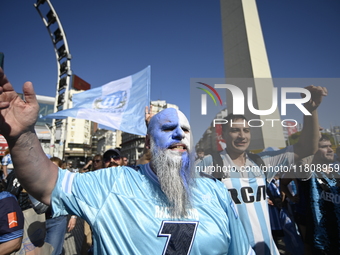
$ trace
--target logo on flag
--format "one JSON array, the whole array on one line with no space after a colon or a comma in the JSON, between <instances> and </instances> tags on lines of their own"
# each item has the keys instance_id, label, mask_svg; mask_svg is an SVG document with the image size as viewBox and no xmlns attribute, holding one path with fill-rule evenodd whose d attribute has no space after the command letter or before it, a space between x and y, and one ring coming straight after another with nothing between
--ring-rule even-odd
<instances>
[{"instance_id":1,"label":"logo on flag","mask_svg":"<svg viewBox=\"0 0 340 255\"><path fill-rule=\"evenodd\" d=\"M97 98L94 100L93 107L94 109L103 110L105 109L109 112L117 112L117 109L120 109L120 111L123 111L125 106L127 102L127 91L119 91L112 94L102 97Z\"/></svg>"}]
</instances>

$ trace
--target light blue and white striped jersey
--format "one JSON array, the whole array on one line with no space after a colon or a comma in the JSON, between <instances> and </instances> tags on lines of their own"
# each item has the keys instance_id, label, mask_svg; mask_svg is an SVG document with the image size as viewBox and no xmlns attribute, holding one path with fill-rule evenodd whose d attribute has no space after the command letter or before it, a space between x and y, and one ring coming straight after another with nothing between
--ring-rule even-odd
<instances>
[{"instance_id":1,"label":"light blue and white striped jersey","mask_svg":"<svg viewBox=\"0 0 340 255\"><path fill-rule=\"evenodd\" d=\"M94 247L95 254L132 254L136 255L157 254L254 254L246 237L245 232L236 212L235 206L223 184L211 178L197 178L196 186L192 191L192 198L193 206L188 211L187 217L173 220L169 216L169 212L164 202L164 194L161 190L157 177L151 170L148 165L143 165L137 170L127 167L109 168L82 174L59 170L58 180L52 195L52 204L54 217L67 213L80 216L89 223L93 231Z\"/></svg>"},{"instance_id":2,"label":"light blue and white striped jersey","mask_svg":"<svg viewBox=\"0 0 340 255\"><path fill-rule=\"evenodd\" d=\"M226 169L234 169L224 175L228 178L223 178L222 181L229 191L236 206L240 219L242 222L246 231L249 241L256 253L262 255L273 254L278 255L279 253L272 237L268 209L268 204L266 198L266 181L270 181L276 174L275 170L289 169L294 163L294 156L293 147L290 146L286 148L278 151L270 151L262 152L258 154L264 162L267 168L263 167L264 171L261 169L247 156L245 166L241 167L235 165L229 156L224 150L220 154L222 158L224 166L229 167Z\"/></svg>"},{"instance_id":3,"label":"light blue and white striped jersey","mask_svg":"<svg viewBox=\"0 0 340 255\"><path fill-rule=\"evenodd\" d=\"M213 159L211 155L205 155L204 158L201 159L201 158L196 159L194 165L195 163L195 167L196 171L202 172L207 174L211 174L212 173L210 169L211 166L213 166Z\"/></svg>"}]
</instances>

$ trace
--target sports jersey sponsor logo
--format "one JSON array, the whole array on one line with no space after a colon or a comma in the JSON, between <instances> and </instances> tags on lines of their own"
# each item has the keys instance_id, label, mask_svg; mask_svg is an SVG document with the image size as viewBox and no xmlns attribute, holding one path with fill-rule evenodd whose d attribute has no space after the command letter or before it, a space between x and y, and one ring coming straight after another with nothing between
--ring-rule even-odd
<instances>
[{"instance_id":1,"label":"sports jersey sponsor logo","mask_svg":"<svg viewBox=\"0 0 340 255\"><path fill-rule=\"evenodd\" d=\"M252 187L242 187L239 192L237 189L231 188L233 189L228 189L233 200L235 204L247 203L251 203L258 202L264 200L266 200L266 189L265 185L259 185L257 188L256 192L255 193ZM239 195L240 193L240 197Z\"/></svg>"},{"instance_id":2,"label":"sports jersey sponsor logo","mask_svg":"<svg viewBox=\"0 0 340 255\"><path fill-rule=\"evenodd\" d=\"M340 196L337 194L336 194L329 192L322 191L321 193L321 197L323 200L331 202L335 204L340 204Z\"/></svg>"},{"instance_id":3,"label":"sports jersey sponsor logo","mask_svg":"<svg viewBox=\"0 0 340 255\"><path fill-rule=\"evenodd\" d=\"M172 218L171 214L169 212L169 208L167 207L157 206L156 204L155 209L155 218L162 218L160 219L167 218ZM187 210L187 214L185 218L188 219L192 219L199 220L199 214L197 210L198 209L192 208Z\"/></svg>"},{"instance_id":4,"label":"sports jersey sponsor logo","mask_svg":"<svg viewBox=\"0 0 340 255\"><path fill-rule=\"evenodd\" d=\"M11 228L17 227L18 225L17 215L16 212L12 212L7 215L8 219L8 227Z\"/></svg>"}]
</instances>

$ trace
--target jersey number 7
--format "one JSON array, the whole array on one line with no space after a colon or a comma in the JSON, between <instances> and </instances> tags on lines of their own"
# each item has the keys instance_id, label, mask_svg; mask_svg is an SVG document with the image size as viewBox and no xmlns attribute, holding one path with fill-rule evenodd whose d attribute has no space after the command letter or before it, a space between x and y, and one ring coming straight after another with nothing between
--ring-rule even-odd
<instances>
[{"instance_id":1,"label":"jersey number 7","mask_svg":"<svg viewBox=\"0 0 340 255\"><path fill-rule=\"evenodd\" d=\"M163 251L162 255L170 255L179 254L184 255L189 254L191 249L198 226L198 222L190 221L163 221L157 237L167 237L167 241Z\"/></svg>"}]
</instances>

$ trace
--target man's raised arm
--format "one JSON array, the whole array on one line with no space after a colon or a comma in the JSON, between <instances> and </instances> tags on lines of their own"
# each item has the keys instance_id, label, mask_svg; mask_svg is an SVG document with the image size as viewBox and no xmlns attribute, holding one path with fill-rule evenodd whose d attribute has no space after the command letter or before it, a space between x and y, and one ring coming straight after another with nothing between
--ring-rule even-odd
<instances>
[{"instance_id":1,"label":"man's raised arm","mask_svg":"<svg viewBox=\"0 0 340 255\"><path fill-rule=\"evenodd\" d=\"M304 115L303 128L298 142L294 145L295 161L296 163L300 159L312 155L316 152L318 148L319 134L319 126L317 108L321 104L323 97L327 95L327 90L325 87L315 86L312 85L305 88L311 92L311 98L308 102L304 104L305 108L313 115Z\"/></svg>"},{"instance_id":2,"label":"man's raised arm","mask_svg":"<svg viewBox=\"0 0 340 255\"><path fill-rule=\"evenodd\" d=\"M16 175L23 187L33 196L45 204L50 204L50 196L56 182L58 174L57 168L46 156L42 149L34 129L38 114L39 107L33 87L31 82L24 83L23 88L24 100L22 100L14 90L4 74L3 70L0 67L0 132L6 139L9 146Z\"/></svg>"}]
</instances>

